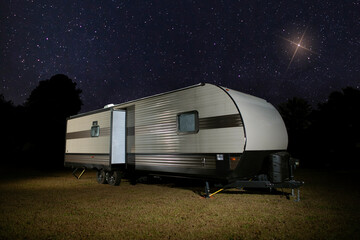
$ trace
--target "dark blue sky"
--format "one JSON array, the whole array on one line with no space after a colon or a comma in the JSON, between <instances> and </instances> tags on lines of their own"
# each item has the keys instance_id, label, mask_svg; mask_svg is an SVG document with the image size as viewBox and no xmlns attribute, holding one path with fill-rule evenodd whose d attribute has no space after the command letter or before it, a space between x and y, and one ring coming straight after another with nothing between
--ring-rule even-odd
<instances>
[{"instance_id":1,"label":"dark blue sky","mask_svg":"<svg viewBox=\"0 0 360 240\"><path fill-rule=\"evenodd\" d=\"M55 1L15 1L5 0L0 2L0 93L16 104L22 104L39 82L59 73L65 74L75 81L83 91L83 111L97 109L109 103L118 103L203 82L215 83L264 98L276 105L294 96L306 98L313 105L325 101L330 92L349 86L360 89L360 1L192 1L102 1L98 0L80 1L61 0Z\"/></svg>"}]
</instances>

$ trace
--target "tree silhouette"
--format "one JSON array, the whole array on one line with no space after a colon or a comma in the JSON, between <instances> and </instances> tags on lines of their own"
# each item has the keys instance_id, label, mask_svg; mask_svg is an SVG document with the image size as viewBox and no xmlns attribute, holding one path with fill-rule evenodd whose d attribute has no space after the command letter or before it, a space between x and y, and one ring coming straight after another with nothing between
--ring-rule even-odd
<instances>
[{"instance_id":1,"label":"tree silhouette","mask_svg":"<svg viewBox=\"0 0 360 240\"><path fill-rule=\"evenodd\" d=\"M310 167L324 167L351 168L360 165L359 161L360 157L360 91L351 87L347 87L339 91L332 92L326 102L318 105L318 110L312 110L311 106L304 99L296 98L291 99L279 106L279 111L283 118L287 128L289 137L289 151L292 155L301 159L301 164Z\"/></svg>"},{"instance_id":2,"label":"tree silhouette","mask_svg":"<svg viewBox=\"0 0 360 240\"><path fill-rule=\"evenodd\" d=\"M81 90L76 88L76 84L65 75L59 74L52 77L48 80L40 81L38 86L31 93L25 104L27 111L28 120L25 124L26 128L26 137L27 143L24 148L24 153L23 157L30 159L34 162L43 167L63 166L64 142L66 123L66 118L79 112L81 108L82 102L80 98Z\"/></svg>"},{"instance_id":3,"label":"tree silhouette","mask_svg":"<svg viewBox=\"0 0 360 240\"><path fill-rule=\"evenodd\" d=\"M315 112L314 126L314 142L318 146L320 155L319 158L324 165L330 165L340 167L347 167L360 166L359 162L360 156L359 152L360 146L360 91L350 87L346 87L340 92L337 91L330 94L328 101L319 105L319 110Z\"/></svg>"},{"instance_id":4,"label":"tree silhouette","mask_svg":"<svg viewBox=\"0 0 360 240\"><path fill-rule=\"evenodd\" d=\"M14 159L11 159L15 150L15 144L14 146L15 136L11 133L17 128L14 128L15 112L15 107L11 101L7 101L3 95L4 94L0 94L0 113L1 111L0 125L2 128L1 132L2 134L2 138L1 136L0 141L2 160L2 164L6 164L6 163L11 161Z\"/></svg>"},{"instance_id":5,"label":"tree silhouette","mask_svg":"<svg viewBox=\"0 0 360 240\"><path fill-rule=\"evenodd\" d=\"M302 131L306 129L310 126L311 122L310 121L310 115L312 111L312 107L311 106L305 99L299 98L294 97L285 103L279 105L279 111L282 116L285 123L288 129L288 131L296 131L294 132Z\"/></svg>"},{"instance_id":6,"label":"tree silhouette","mask_svg":"<svg viewBox=\"0 0 360 240\"><path fill-rule=\"evenodd\" d=\"M2 93L1 95L0 93L0 104L1 110L6 110L7 107L9 109L14 107L12 101L7 101Z\"/></svg>"},{"instance_id":7,"label":"tree silhouette","mask_svg":"<svg viewBox=\"0 0 360 240\"><path fill-rule=\"evenodd\" d=\"M76 114L81 110L82 102L80 98L81 90L76 88L76 83L75 83L65 75L59 74L52 77L48 80L40 81L39 84L31 93L25 104L25 105L30 111L35 112L42 115L46 113L49 117L53 117L57 119L63 119L72 115Z\"/></svg>"},{"instance_id":8,"label":"tree silhouette","mask_svg":"<svg viewBox=\"0 0 360 240\"><path fill-rule=\"evenodd\" d=\"M289 139L289 143L288 150L294 157L306 159L306 154L307 142L307 138L308 130L311 125L310 117L312 112L312 107L305 99L295 97L280 105L279 106L279 111L285 123L288 133Z\"/></svg>"}]
</instances>

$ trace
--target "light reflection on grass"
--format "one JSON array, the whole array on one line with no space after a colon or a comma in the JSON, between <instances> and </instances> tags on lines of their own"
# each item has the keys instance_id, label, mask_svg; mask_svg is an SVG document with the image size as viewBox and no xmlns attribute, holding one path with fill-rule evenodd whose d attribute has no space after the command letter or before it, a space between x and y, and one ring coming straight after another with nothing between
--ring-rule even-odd
<instances>
[{"instance_id":1,"label":"light reflection on grass","mask_svg":"<svg viewBox=\"0 0 360 240\"><path fill-rule=\"evenodd\" d=\"M24 173L19 176L8 174L2 174L0 184L0 239L179 239L348 239L356 239L360 237L360 213L359 209L360 191L354 183L356 174L343 172L322 172L310 170L299 170L296 177L306 182L301 192L302 200L298 204L280 195L258 194L251 194L235 191L225 191L217 195L212 199L203 199L195 192L203 186L180 185L167 182L163 184L139 184L132 186L126 179L118 187L96 184L95 171L87 171L80 180L74 178L70 171L53 173L36 172Z\"/></svg>"}]
</instances>

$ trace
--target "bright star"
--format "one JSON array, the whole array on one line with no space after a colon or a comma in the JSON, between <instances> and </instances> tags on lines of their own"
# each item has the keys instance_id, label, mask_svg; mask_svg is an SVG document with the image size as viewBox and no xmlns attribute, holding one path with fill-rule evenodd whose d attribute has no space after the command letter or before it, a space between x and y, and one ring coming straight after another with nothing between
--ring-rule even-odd
<instances>
[{"instance_id":1,"label":"bright star","mask_svg":"<svg viewBox=\"0 0 360 240\"><path fill-rule=\"evenodd\" d=\"M299 41L300 42L295 42L289 39L288 39L281 37L283 39L291 43L292 44L296 45L296 47L294 51L290 61L288 65L287 70L288 70L296 55L299 49L300 48L310 52L316 54L316 53L302 45L303 40L306 32L307 30L307 28L306 28L301 37Z\"/></svg>"}]
</instances>

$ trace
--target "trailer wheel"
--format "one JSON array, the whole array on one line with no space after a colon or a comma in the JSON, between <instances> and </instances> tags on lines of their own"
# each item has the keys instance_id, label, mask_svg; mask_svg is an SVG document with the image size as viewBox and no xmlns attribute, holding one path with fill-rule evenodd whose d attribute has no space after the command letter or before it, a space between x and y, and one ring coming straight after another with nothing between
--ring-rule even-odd
<instances>
[{"instance_id":1,"label":"trailer wheel","mask_svg":"<svg viewBox=\"0 0 360 240\"><path fill-rule=\"evenodd\" d=\"M96 175L97 179L97 182L100 184L104 184L106 183L105 172L102 170L98 170Z\"/></svg>"},{"instance_id":2,"label":"trailer wheel","mask_svg":"<svg viewBox=\"0 0 360 240\"><path fill-rule=\"evenodd\" d=\"M108 183L113 186L118 186L120 184L121 180L121 172L119 171L113 171L108 173Z\"/></svg>"}]
</instances>

